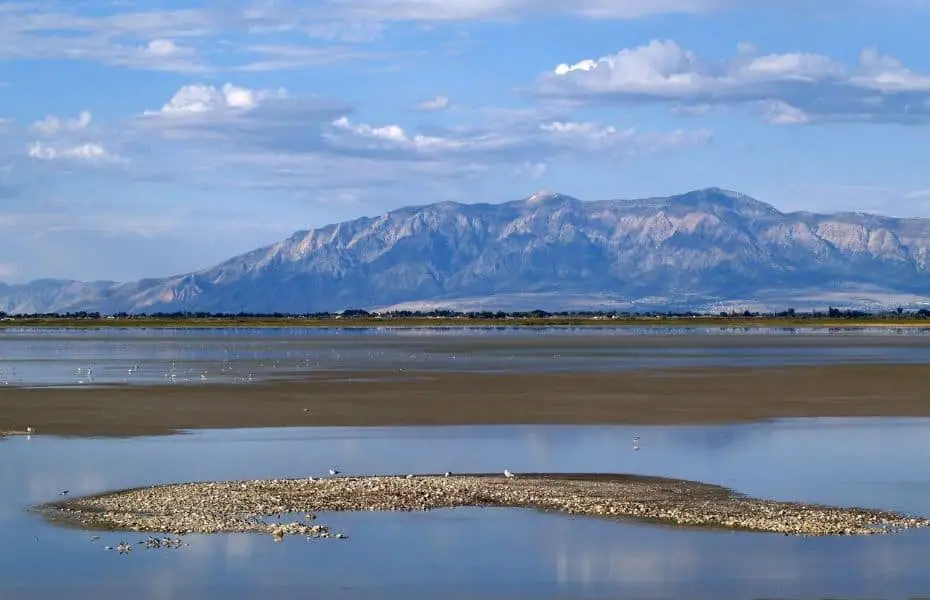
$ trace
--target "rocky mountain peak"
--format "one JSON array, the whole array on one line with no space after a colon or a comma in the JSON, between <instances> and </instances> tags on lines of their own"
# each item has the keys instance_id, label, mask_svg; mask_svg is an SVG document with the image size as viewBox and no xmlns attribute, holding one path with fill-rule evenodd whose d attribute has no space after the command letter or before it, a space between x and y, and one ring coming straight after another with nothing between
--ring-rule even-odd
<instances>
[{"instance_id":1,"label":"rocky mountain peak","mask_svg":"<svg viewBox=\"0 0 930 600\"><path fill-rule=\"evenodd\" d=\"M721 302L774 298L784 305L802 289L836 298L837 290L864 289L884 297L930 297L930 220L881 218L874 215L782 213L770 205L734 191L710 187L664 198L585 202L557 192L540 191L521 200L499 204L459 204L447 202L396 209L376 217L365 217L298 233L284 241L252 251L190 275L123 283L46 281L0 288L0 310L11 313L81 310L107 312L145 312L187 310L223 312L310 312L395 305L407 302L453 304L468 297L493 306L496 298L523 298L531 310L533 298L545 298L550 309L569 298L609 296L615 304L633 305L648 297L652 306L717 306Z\"/></svg>"}]
</instances>

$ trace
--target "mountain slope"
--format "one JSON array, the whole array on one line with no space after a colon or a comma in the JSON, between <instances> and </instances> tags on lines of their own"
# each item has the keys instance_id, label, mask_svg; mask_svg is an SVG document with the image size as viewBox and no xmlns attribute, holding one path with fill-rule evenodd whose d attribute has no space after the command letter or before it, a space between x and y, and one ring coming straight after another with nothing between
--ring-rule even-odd
<instances>
[{"instance_id":1,"label":"mountain slope","mask_svg":"<svg viewBox=\"0 0 930 600\"><path fill-rule=\"evenodd\" d=\"M225 312L305 312L375 307L415 302L422 306L455 305L459 298L479 303L489 298L545 299L548 306L562 302L646 306L695 307L754 301L784 305L820 293L848 292L858 305L882 297L909 295L919 301L930 292L930 220L900 219L861 214L781 213L769 205L738 193L712 188L666 198L585 202L561 194L539 193L522 200L493 205L444 203L398 209L375 218L364 218L297 233L279 243L238 256L216 266L183 276L126 283L34 282L26 285L0 287L0 309L9 312L84 310L144 312L190 310Z\"/></svg>"}]
</instances>

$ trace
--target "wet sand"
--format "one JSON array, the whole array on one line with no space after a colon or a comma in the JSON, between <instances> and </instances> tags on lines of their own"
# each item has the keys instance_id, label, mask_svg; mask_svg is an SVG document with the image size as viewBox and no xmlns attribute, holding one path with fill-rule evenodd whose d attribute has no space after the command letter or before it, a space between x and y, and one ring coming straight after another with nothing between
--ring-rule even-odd
<instances>
[{"instance_id":1,"label":"wet sand","mask_svg":"<svg viewBox=\"0 0 930 600\"><path fill-rule=\"evenodd\" d=\"M67 525L99 529L183 534L252 532L269 533L279 539L293 534L329 537L328 527L310 524L316 511L425 510L465 506L486 507L517 507L605 518L653 521L693 527L723 528L811 536L840 535L868 535L929 526L930 521L886 511L770 501L750 498L719 486L690 481L634 475L521 474L513 475L444 475L376 476L188 483L126 490L52 503L38 508L49 519ZM282 522L280 518L306 512L301 521Z\"/></svg>"},{"instance_id":2,"label":"wet sand","mask_svg":"<svg viewBox=\"0 0 930 600\"><path fill-rule=\"evenodd\" d=\"M32 426L37 434L121 436L170 433L182 429L252 427L507 424L686 424L735 422L790 417L844 417L899 416L930 417L930 403L926 399L930 365L845 365L766 368L697 368L605 373L601 372L517 373L496 374L457 372L316 372L312 378L238 385L115 386L95 388L47 389L0 388L0 432L24 431Z\"/></svg>"}]
</instances>

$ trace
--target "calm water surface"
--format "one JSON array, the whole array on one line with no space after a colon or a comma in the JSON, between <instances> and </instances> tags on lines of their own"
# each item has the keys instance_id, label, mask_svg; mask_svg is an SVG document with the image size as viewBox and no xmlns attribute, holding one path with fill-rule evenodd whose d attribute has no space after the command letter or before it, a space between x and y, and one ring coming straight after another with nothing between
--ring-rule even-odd
<instances>
[{"instance_id":1,"label":"calm water surface","mask_svg":"<svg viewBox=\"0 0 930 600\"><path fill-rule=\"evenodd\" d=\"M0 442L0 598L96 598L120 596L144 599L201 597L250 598L459 598L904 598L930 595L930 531L914 531L895 536L807 539L767 534L684 530L505 509L458 509L416 513L321 513L319 521L347 534L349 541L307 541L298 536L277 544L267 535L186 536L190 546L177 550L136 550L124 557L102 547L145 538L138 534L106 534L97 542L86 532L50 526L26 507L58 498L61 489L80 495L124 487L176 481L322 475L332 465L349 474L466 471L557 471L628 472L691 478L730 486L750 494L782 499L888 508L930 515L930 420L872 419L824 419L713 427L544 427L325 428L210 431L163 437L124 439L9 438ZM633 434L641 436L641 451L630 449Z\"/></svg>"},{"instance_id":2,"label":"calm water surface","mask_svg":"<svg viewBox=\"0 0 930 600\"><path fill-rule=\"evenodd\" d=\"M876 328L861 330L665 328L556 328L408 329L370 328L354 330L313 328L173 329L0 330L0 385L37 386L80 386L110 384L153 384L180 385L222 383L246 384L274 378L308 377L322 371L384 370L533 372L563 370L608 371L626 369L716 366L758 366L878 362L893 363L930 363L930 330L913 328Z\"/></svg>"}]
</instances>

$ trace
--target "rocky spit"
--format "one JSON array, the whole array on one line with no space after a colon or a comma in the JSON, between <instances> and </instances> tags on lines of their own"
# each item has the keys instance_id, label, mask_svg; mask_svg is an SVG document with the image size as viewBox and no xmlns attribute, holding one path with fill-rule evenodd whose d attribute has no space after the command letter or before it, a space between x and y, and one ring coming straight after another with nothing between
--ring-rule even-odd
<instances>
[{"instance_id":1,"label":"rocky spit","mask_svg":"<svg viewBox=\"0 0 930 600\"><path fill-rule=\"evenodd\" d=\"M33 428L29 427L23 430L0 430L0 438L16 436L26 436L33 435L35 432Z\"/></svg>"},{"instance_id":2,"label":"rocky spit","mask_svg":"<svg viewBox=\"0 0 930 600\"><path fill-rule=\"evenodd\" d=\"M880 534L930 525L930 520L879 510L835 507L753 499L718 486L689 481L638 476L525 474L512 477L481 475L367 476L175 484L133 489L60 501L39 507L48 518L88 528L171 533L176 534L234 532L262 532L280 540L289 535L305 535L309 538L345 538L343 534L332 534L326 526L311 524L317 511L408 511L458 507L517 507L615 519L636 519L686 526L734 529L808 536ZM298 521L281 522L303 512Z\"/></svg>"}]
</instances>

